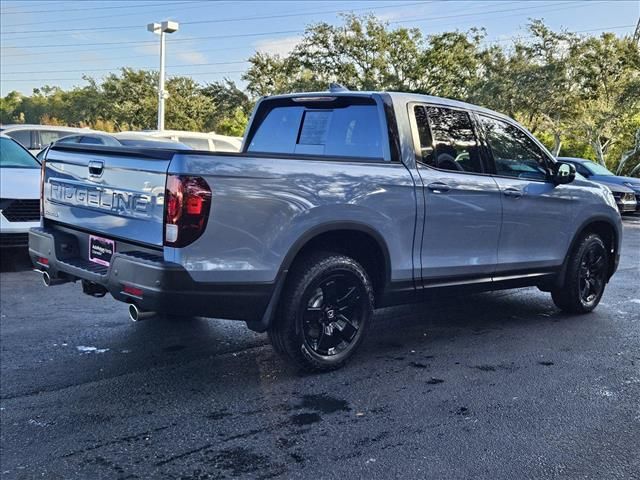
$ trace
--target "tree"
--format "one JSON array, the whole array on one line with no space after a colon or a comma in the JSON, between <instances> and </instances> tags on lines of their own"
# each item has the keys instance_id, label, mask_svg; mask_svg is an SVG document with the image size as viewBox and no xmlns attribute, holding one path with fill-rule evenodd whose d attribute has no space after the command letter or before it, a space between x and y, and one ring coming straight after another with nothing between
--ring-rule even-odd
<instances>
[{"instance_id":1,"label":"tree","mask_svg":"<svg viewBox=\"0 0 640 480\"><path fill-rule=\"evenodd\" d=\"M573 47L576 65L577 101L577 113L575 121L575 131L592 146L596 159L601 165L606 166L608 152L620 137L621 132L640 110L640 51L631 38L619 38L610 33L604 33L599 38L589 37Z\"/></svg>"},{"instance_id":2,"label":"tree","mask_svg":"<svg viewBox=\"0 0 640 480\"><path fill-rule=\"evenodd\" d=\"M629 160L636 159L636 165L631 168L631 172L640 169L640 128L637 128L635 136L635 142L632 148L627 151L625 151L621 157L616 173L618 175L622 175Z\"/></svg>"},{"instance_id":3,"label":"tree","mask_svg":"<svg viewBox=\"0 0 640 480\"><path fill-rule=\"evenodd\" d=\"M169 97L167 101L166 116L166 120L167 128L198 131L202 131L206 122L210 115L213 108L213 102L208 96L204 95L201 88L193 79L185 77L171 77L167 83L167 89L169 93Z\"/></svg>"},{"instance_id":4,"label":"tree","mask_svg":"<svg viewBox=\"0 0 640 480\"><path fill-rule=\"evenodd\" d=\"M155 128L157 115L157 90L158 76L157 72L123 68L120 75L116 74L109 74L102 82L100 89L102 99L101 106L104 118L112 119L117 130L135 130Z\"/></svg>"},{"instance_id":5,"label":"tree","mask_svg":"<svg viewBox=\"0 0 640 480\"><path fill-rule=\"evenodd\" d=\"M480 51L480 43L484 36L484 31L473 29L466 33L456 32L446 32L428 37L426 46L419 58L421 67L419 74L420 78L418 91L434 95L463 100L469 100L480 79L481 63L482 55Z\"/></svg>"},{"instance_id":6,"label":"tree","mask_svg":"<svg viewBox=\"0 0 640 480\"><path fill-rule=\"evenodd\" d=\"M0 99L0 123L3 124L19 122L18 109L23 100L23 95L19 92L15 91L11 91L4 97Z\"/></svg>"},{"instance_id":7,"label":"tree","mask_svg":"<svg viewBox=\"0 0 640 480\"><path fill-rule=\"evenodd\" d=\"M254 103L245 92L241 90L236 86L235 82L226 79L222 82L216 82L209 84L202 89L202 94L209 98L212 103L212 109L205 123L205 128L221 134L236 136L242 136Z\"/></svg>"}]
</instances>

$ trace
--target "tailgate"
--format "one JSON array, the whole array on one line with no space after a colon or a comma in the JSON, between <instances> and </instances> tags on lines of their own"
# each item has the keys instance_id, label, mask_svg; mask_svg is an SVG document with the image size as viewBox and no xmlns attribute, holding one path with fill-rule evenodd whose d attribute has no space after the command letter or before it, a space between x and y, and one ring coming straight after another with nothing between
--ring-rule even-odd
<instances>
[{"instance_id":1,"label":"tailgate","mask_svg":"<svg viewBox=\"0 0 640 480\"><path fill-rule=\"evenodd\" d=\"M161 246L163 242L164 195L167 169L174 154L174 150L140 149L96 146L56 145L49 150L46 159L44 190L44 218L113 238Z\"/></svg>"}]
</instances>

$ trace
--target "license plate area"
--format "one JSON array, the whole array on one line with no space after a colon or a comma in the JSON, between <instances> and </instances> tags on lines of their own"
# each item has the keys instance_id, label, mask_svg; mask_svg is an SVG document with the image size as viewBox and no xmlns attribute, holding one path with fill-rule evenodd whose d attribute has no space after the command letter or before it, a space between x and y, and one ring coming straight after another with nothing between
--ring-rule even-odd
<instances>
[{"instance_id":1,"label":"license plate area","mask_svg":"<svg viewBox=\"0 0 640 480\"><path fill-rule=\"evenodd\" d=\"M94 263L104 266L109 266L112 257L115 251L115 241L101 237L90 235L89 238L89 260Z\"/></svg>"}]
</instances>

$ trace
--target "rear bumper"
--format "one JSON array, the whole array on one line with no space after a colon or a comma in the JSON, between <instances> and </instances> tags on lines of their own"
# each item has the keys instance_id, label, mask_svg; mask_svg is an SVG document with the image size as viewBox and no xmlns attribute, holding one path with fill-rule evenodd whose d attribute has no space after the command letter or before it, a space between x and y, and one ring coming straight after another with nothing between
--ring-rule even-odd
<instances>
[{"instance_id":1,"label":"rear bumper","mask_svg":"<svg viewBox=\"0 0 640 480\"><path fill-rule=\"evenodd\" d=\"M115 252L108 267L95 264L78 255L77 241L73 235L50 228L33 228L29 234L29 253L35 267L40 270L46 270L52 278L63 277L72 281L83 280L103 286L116 300L137 305L140 309L166 313L242 320L253 322L261 320L273 293L274 284L228 284L195 282L189 274L181 265L164 261L162 256L143 251Z\"/></svg>"}]
</instances>

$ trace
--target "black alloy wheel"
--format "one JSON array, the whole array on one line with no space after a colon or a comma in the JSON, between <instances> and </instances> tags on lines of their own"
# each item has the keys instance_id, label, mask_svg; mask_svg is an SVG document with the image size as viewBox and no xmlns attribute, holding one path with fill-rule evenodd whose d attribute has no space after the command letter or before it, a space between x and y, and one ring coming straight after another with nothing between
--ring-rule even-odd
<instances>
[{"instance_id":1,"label":"black alloy wheel","mask_svg":"<svg viewBox=\"0 0 640 480\"><path fill-rule=\"evenodd\" d=\"M358 334L362 316L366 309L366 293L359 278L352 272L346 270L341 272L335 272L324 278L309 288L300 313L302 317L302 326L305 346L318 355L326 357L337 355L349 348L356 338Z\"/></svg>"},{"instance_id":2,"label":"black alloy wheel","mask_svg":"<svg viewBox=\"0 0 640 480\"><path fill-rule=\"evenodd\" d=\"M605 267L607 264L605 247L600 243L593 243L583 254L580 265L579 274L579 287L581 300L587 305L593 302L602 295L606 281L606 274Z\"/></svg>"},{"instance_id":3,"label":"black alloy wheel","mask_svg":"<svg viewBox=\"0 0 640 480\"><path fill-rule=\"evenodd\" d=\"M373 314L374 302L373 289L367 273L363 267L352 258L341 254L328 252L315 252L305 256L294 264L280 298L277 314L268 329L269 338L275 350L298 367L310 371L326 371L341 367L354 353L362 342Z\"/></svg>"},{"instance_id":4,"label":"black alloy wheel","mask_svg":"<svg viewBox=\"0 0 640 480\"><path fill-rule=\"evenodd\" d=\"M557 307L568 313L587 313L593 310L599 303L603 295L609 275L610 254L601 237L593 232L584 236L572 251L566 262L566 270L562 284L551 290L552 298Z\"/></svg>"}]
</instances>

